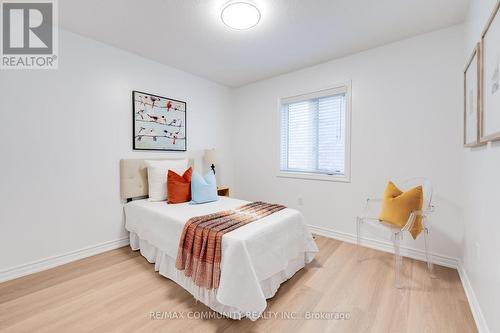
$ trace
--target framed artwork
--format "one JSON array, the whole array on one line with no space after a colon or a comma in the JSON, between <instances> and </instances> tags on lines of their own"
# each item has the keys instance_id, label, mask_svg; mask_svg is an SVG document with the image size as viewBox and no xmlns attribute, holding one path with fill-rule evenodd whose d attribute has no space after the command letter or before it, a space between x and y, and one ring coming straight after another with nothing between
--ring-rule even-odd
<instances>
[{"instance_id":1,"label":"framed artwork","mask_svg":"<svg viewBox=\"0 0 500 333\"><path fill-rule=\"evenodd\" d=\"M500 1L498 1L488 22L481 36L481 64L482 68L481 77L481 89L482 95L481 118L482 122L481 133L481 141L485 142L490 141L500 140L500 16L499 11L500 5Z\"/></svg>"},{"instance_id":2,"label":"framed artwork","mask_svg":"<svg viewBox=\"0 0 500 333\"><path fill-rule=\"evenodd\" d=\"M479 54L480 50L478 43L468 61L464 70L464 147L473 147L480 144L480 62Z\"/></svg>"},{"instance_id":3,"label":"framed artwork","mask_svg":"<svg viewBox=\"0 0 500 333\"><path fill-rule=\"evenodd\" d=\"M186 102L142 92L138 91L132 91L133 111L133 150L140 150L169 151L186 151L187 144L186 125L186 113L187 111Z\"/></svg>"}]
</instances>

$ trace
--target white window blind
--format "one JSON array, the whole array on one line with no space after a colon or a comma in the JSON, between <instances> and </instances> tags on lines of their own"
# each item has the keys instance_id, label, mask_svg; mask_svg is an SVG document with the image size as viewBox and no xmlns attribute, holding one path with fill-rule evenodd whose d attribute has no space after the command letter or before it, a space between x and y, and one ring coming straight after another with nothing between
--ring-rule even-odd
<instances>
[{"instance_id":1,"label":"white window blind","mask_svg":"<svg viewBox=\"0 0 500 333\"><path fill-rule=\"evenodd\" d=\"M280 170L286 172L310 173L342 176L346 174L346 137L347 115L346 90L337 91L324 96L320 92L299 98L293 98L282 101L281 114L281 155Z\"/></svg>"}]
</instances>

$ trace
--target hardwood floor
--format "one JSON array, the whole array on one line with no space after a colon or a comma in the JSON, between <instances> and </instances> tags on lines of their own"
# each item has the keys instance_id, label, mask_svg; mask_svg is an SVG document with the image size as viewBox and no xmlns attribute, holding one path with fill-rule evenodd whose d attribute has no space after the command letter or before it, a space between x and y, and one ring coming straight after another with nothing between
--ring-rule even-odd
<instances>
[{"instance_id":1,"label":"hardwood floor","mask_svg":"<svg viewBox=\"0 0 500 333\"><path fill-rule=\"evenodd\" d=\"M316 238L320 251L314 261L281 286L275 297L269 300L265 318L252 322L247 319L237 321L224 318L214 319L186 319L198 315L197 310L206 314L215 314L176 284L154 272L154 266L128 247L115 250L42 272L0 284L0 332L198 332L440 332L477 332L469 306L456 270L436 266L436 280L429 277L424 263L409 259L404 260L405 289L398 290L393 287L393 257L389 254L364 248L364 261L356 261L354 245L318 236ZM314 312L314 316L332 316L333 312L348 313L349 319L337 320L305 319L307 312ZM160 312L154 320L151 312ZM176 314L185 318L173 319ZM166 313L172 316L166 319Z\"/></svg>"}]
</instances>

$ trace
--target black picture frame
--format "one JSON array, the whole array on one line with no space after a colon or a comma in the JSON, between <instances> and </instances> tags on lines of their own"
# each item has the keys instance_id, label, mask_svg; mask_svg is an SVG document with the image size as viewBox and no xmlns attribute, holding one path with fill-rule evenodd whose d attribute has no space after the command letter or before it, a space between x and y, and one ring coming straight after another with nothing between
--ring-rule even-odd
<instances>
[{"instance_id":1,"label":"black picture frame","mask_svg":"<svg viewBox=\"0 0 500 333\"><path fill-rule=\"evenodd\" d=\"M187 152L187 103L183 101L154 94L137 90L133 90L131 95L132 99L132 148L136 151L157 151L180 152ZM137 101L137 94L146 95L150 97L158 98L160 102L164 100L183 105L184 109L183 111L175 109L173 111L184 113L184 117L182 120L181 126L175 126L167 123L163 124L152 120L147 121L142 119L140 120L136 118L140 111L144 113L147 104L143 101ZM141 121L147 123L152 123L157 124L154 126L166 126L165 128L169 128L169 126L179 127L177 134L183 129L184 135L183 137L174 136L176 132L171 132L167 129L167 134L155 136L147 135L138 135L137 128L136 122ZM159 148L149 147L146 148L137 143L142 139L148 139L150 138L156 142L160 139L172 140L174 142L180 140L184 140L184 146L178 149L161 147ZM140 110L137 109L137 103L144 105L144 109ZM150 145L154 146L154 142ZM151 108L155 107L153 104ZM167 121L165 117L165 121ZM169 133L171 133L169 137Z\"/></svg>"}]
</instances>

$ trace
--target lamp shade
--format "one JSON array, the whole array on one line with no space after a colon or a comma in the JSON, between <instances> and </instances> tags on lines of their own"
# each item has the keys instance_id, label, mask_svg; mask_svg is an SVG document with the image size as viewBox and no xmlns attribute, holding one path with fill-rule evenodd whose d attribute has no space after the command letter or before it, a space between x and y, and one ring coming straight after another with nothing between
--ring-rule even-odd
<instances>
[{"instance_id":1,"label":"lamp shade","mask_svg":"<svg viewBox=\"0 0 500 333\"><path fill-rule=\"evenodd\" d=\"M214 149L206 149L204 152L204 157L203 157L205 162L210 165L215 164L216 164L217 155L216 154L216 150Z\"/></svg>"}]
</instances>

